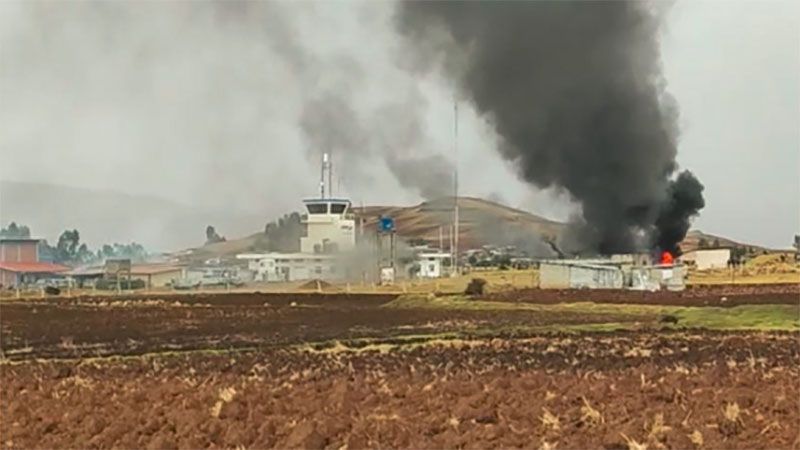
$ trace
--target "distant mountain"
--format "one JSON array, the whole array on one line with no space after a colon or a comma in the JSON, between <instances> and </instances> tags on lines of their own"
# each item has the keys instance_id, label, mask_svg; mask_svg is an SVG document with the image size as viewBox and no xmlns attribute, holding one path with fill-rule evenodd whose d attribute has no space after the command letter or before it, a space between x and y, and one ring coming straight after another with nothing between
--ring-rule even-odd
<instances>
[{"instance_id":1,"label":"distant mountain","mask_svg":"<svg viewBox=\"0 0 800 450\"><path fill-rule=\"evenodd\" d=\"M2 181L0 185L0 224L6 225L12 221L30 226L33 235L54 242L64 229L78 229L82 239L94 248L105 243L127 243L133 241L140 243L151 251L162 251L196 246L205 242L205 227L212 224L220 234L227 236L240 236L262 228L266 222L266 217L256 214L247 214L235 211L209 211L153 196L128 194L110 190L99 190L41 183Z\"/></svg>"}]
</instances>

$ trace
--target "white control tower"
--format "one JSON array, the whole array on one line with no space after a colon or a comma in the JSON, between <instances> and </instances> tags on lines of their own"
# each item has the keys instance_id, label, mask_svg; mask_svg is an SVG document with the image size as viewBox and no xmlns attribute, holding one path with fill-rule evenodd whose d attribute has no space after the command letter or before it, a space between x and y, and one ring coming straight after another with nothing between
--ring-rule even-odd
<instances>
[{"instance_id":1,"label":"white control tower","mask_svg":"<svg viewBox=\"0 0 800 450\"><path fill-rule=\"evenodd\" d=\"M320 197L303 200L307 211L306 226L306 236L301 238L300 249L302 253L328 254L351 250L355 247L356 234L355 229L355 218L351 211L351 203L348 199L338 198L332 198L332 162L326 152L322 160L322 169L320 181ZM326 196L326 177L328 187Z\"/></svg>"}]
</instances>

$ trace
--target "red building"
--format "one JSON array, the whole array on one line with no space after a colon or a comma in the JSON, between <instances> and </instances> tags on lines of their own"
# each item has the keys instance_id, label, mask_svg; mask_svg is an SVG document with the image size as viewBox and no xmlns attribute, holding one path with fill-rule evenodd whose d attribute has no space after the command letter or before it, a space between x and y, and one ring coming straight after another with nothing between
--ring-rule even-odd
<instances>
[{"instance_id":1,"label":"red building","mask_svg":"<svg viewBox=\"0 0 800 450\"><path fill-rule=\"evenodd\" d=\"M1 238L0 243L0 286L7 287L32 282L39 278L52 276L70 269L66 266L39 261L39 239L19 238Z\"/></svg>"}]
</instances>

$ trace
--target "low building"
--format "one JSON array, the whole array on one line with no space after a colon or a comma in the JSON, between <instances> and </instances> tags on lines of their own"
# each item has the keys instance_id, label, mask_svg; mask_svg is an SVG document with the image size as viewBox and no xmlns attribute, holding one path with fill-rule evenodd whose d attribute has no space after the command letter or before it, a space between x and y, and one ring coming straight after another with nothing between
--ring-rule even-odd
<instances>
[{"instance_id":1,"label":"low building","mask_svg":"<svg viewBox=\"0 0 800 450\"><path fill-rule=\"evenodd\" d=\"M616 265L594 263L590 261L570 260L552 260L540 262L539 287L543 289L580 289L584 288L597 289L623 289L625 278L622 269Z\"/></svg>"},{"instance_id":2,"label":"low building","mask_svg":"<svg viewBox=\"0 0 800 450\"><path fill-rule=\"evenodd\" d=\"M716 248L714 249L701 249L685 252L680 258L682 262L692 265L698 270L705 270L727 268L731 257L731 248Z\"/></svg>"},{"instance_id":3,"label":"low building","mask_svg":"<svg viewBox=\"0 0 800 450\"><path fill-rule=\"evenodd\" d=\"M94 287L98 280L103 279L105 275L105 271L103 266L94 265L96 266L88 266L78 267L68 271L63 274L66 277L73 280L76 286L81 288Z\"/></svg>"},{"instance_id":4,"label":"low building","mask_svg":"<svg viewBox=\"0 0 800 450\"><path fill-rule=\"evenodd\" d=\"M183 279L186 275L186 269L179 266L156 264L133 264L130 270L130 276L132 280L143 280L147 289L170 286L176 280Z\"/></svg>"},{"instance_id":5,"label":"low building","mask_svg":"<svg viewBox=\"0 0 800 450\"><path fill-rule=\"evenodd\" d=\"M0 242L0 287L14 287L36 283L38 280L56 277L69 270L67 266L39 261L39 239L23 238L2 238Z\"/></svg>"},{"instance_id":6,"label":"low building","mask_svg":"<svg viewBox=\"0 0 800 450\"><path fill-rule=\"evenodd\" d=\"M619 289L652 290L666 289L673 290L681 290L685 288L685 266L678 264L640 264L635 256L633 259L616 257L607 259L544 260L539 263L539 287L543 289Z\"/></svg>"},{"instance_id":7,"label":"low building","mask_svg":"<svg viewBox=\"0 0 800 450\"><path fill-rule=\"evenodd\" d=\"M69 271L69 267L57 264L42 262L0 262L0 287L17 287L23 285L30 285L35 283L39 280L48 278L59 277L65 272Z\"/></svg>"},{"instance_id":8,"label":"low building","mask_svg":"<svg viewBox=\"0 0 800 450\"><path fill-rule=\"evenodd\" d=\"M39 262L39 239L25 238L2 238L0 241L0 262Z\"/></svg>"},{"instance_id":9,"label":"low building","mask_svg":"<svg viewBox=\"0 0 800 450\"><path fill-rule=\"evenodd\" d=\"M419 270L416 275L421 278L438 278L444 276L443 266L443 262L450 259L451 255L450 253L436 252L423 252L416 255L416 262L419 266Z\"/></svg>"},{"instance_id":10,"label":"low building","mask_svg":"<svg viewBox=\"0 0 800 450\"><path fill-rule=\"evenodd\" d=\"M345 276L344 270L338 266L336 255L300 253L281 253L274 252L259 254L243 254L237 255L237 259L248 261L248 270L252 272L254 280L264 282L295 281L313 279L339 279Z\"/></svg>"}]
</instances>

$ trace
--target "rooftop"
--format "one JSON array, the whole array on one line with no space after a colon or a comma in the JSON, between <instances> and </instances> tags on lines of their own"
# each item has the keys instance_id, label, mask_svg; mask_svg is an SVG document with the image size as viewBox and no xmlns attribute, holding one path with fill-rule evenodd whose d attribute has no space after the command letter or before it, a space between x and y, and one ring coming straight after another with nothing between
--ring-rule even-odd
<instances>
[{"instance_id":1,"label":"rooftop","mask_svg":"<svg viewBox=\"0 0 800 450\"><path fill-rule=\"evenodd\" d=\"M0 262L0 269L17 273L57 273L69 271L69 267L57 264L42 262Z\"/></svg>"}]
</instances>

